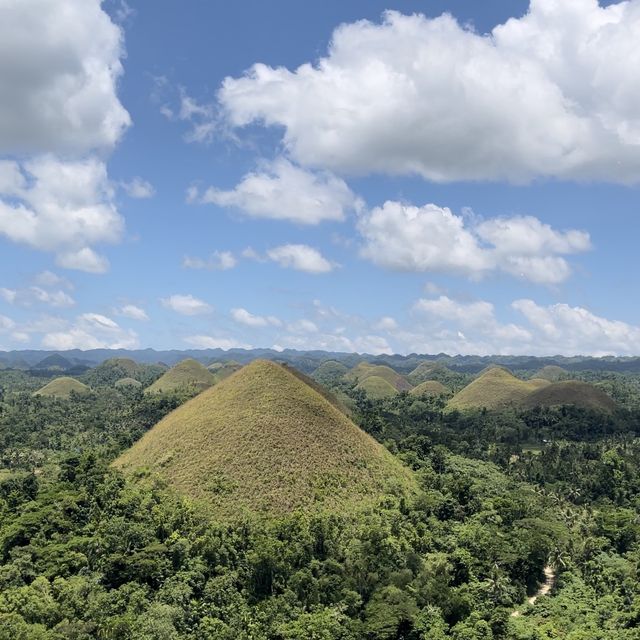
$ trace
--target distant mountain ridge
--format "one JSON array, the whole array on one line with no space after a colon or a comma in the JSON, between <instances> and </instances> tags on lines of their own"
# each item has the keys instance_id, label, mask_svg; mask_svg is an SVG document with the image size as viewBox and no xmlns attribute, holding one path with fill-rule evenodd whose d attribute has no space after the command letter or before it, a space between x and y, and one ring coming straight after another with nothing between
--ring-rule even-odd
<instances>
[{"instance_id":1,"label":"distant mountain ridge","mask_svg":"<svg viewBox=\"0 0 640 640\"><path fill-rule=\"evenodd\" d=\"M35 369L39 363L50 356L60 356L72 364L74 371L96 366L106 360L114 358L129 358L143 364L167 363L170 367L187 358L193 358L206 366L214 362L233 360L241 364L246 364L256 359L274 360L288 363L308 374L329 359L351 368L364 360L376 365L386 365L403 374L409 374L424 362L438 362L455 372L475 374L492 364L505 366L514 371L536 371L548 366L559 366L570 372L589 370L640 373L640 356L627 357L553 356L546 357L526 356L490 356L458 355L452 356L445 354L374 355L314 350L307 351L288 349L281 351L270 349L234 349L226 351L219 349L157 350L149 348L137 350L116 349L70 350L36 350L0 351L0 368Z\"/></svg>"}]
</instances>

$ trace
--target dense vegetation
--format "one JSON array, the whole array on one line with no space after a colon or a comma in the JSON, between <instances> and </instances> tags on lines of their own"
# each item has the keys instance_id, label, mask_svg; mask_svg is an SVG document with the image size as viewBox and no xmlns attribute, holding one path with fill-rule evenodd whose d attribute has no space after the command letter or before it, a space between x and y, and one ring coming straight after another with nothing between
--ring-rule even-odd
<instances>
[{"instance_id":1,"label":"dense vegetation","mask_svg":"<svg viewBox=\"0 0 640 640\"><path fill-rule=\"evenodd\" d=\"M335 385L351 396L355 421L414 470L420 489L416 496L381 495L375 504L353 513L292 512L267 520L248 516L230 524L210 519L192 502L157 479L143 482L127 478L109 464L190 394L145 394L140 388L92 385L92 393L63 399L34 396L32 379L9 371L0 374L0 528L0 640L211 640L499 639L532 640L547 638L627 640L640 638L640 521L640 451L637 382L631 374L587 373L624 407L607 414L571 407L445 412L446 397L420 397L404 392L376 401L335 377ZM553 568L555 579L551 594L528 606L525 597L538 589L546 565Z\"/></svg>"}]
</instances>

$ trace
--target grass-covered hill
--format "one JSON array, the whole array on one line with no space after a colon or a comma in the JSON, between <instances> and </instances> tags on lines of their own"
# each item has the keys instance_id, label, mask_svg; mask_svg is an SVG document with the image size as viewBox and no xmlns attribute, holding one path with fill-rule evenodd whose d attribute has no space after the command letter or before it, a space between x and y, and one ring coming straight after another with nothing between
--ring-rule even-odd
<instances>
[{"instance_id":1,"label":"grass-covered hill","mask_svg":"<svg viewBox=\"0 0 640 640\"><path fill-rule=\"evenodd\" d=\"M389 382L383 378L378 376L369 376L364 378L357 384L356 389L359 390L364 391L368 398L375 400L391 397L398 393L397 389Z\"/></svg>"},{"instance_id":2,"label":"grass-covered hill","mask_svg":"<svg viewBox=\"0 0 640 640\"><path fill-rule=\"evenodd\" d=\"M568 372L563 368L559 366L555 365L549 365L542 367L539 371L535 373L534 378L538 378L547 380L550 382L556 382L568 379L570 377Z\"/></svg>"},{"instance_id":3,"label":"grass-covered hill","mask_svg":"<svg viewBox=\"0 0 640 640\"><path fill-rule=\"evenodd\" d=\"M257 360L180 407L166 417L116 460L115 465L131 475L143 467L163 477L178 491L209 504L218 517L229 519L247 512L275 515L299 509L324 508L341 512L369 503L394 486L398 491L413 492L414 480L411 472L383 447L359 428L325 398L285 367L272 362Z\"/></svg>"},{"instance_id":4,"label":"grass-covered hill","mask_svg":"<svg viewBox=\"0 0 640 640\"><path fill-rule=\"evenodd\" d=\"M487 369L477 378L451 398L447 405L449 409L465 410L479 408L495 410L518 405L530 394L545 383L521 380L504 368L495 366Z\"/></svg>"},{"instance_id":5,"label":"grass-covered hill","mask_svg":"<svg viewBox=\"0 0 640 640\"><path fill-rule=\"evenodd\" d=\"M535 391L524 398L521 404L526 408L533 408L539 406L552 407L550 406L573 405L585 409L608 412L613 411L616 406L615 401L603 391L593 385L583 382L571 380L549 384Z\"/></svg>"},{"instance_id":6,"label":"grass-covered hill","mask_svg":"<svg viewBox=\"0 0 640 640\"><path fill-rule=\"evenodd\" d=\"M407 381L407 379L390 367L385 365L375 365L368 363L360 363L345 375L345 379L350 381L359 383L370 377L376 377L384 379L398 391L409 391L413 385Z\"/></svg>"},{"instance_id":7,"label":"grass-covered hill","mask_svg":"<svg viewBox=\"0 0 640 640\"><path fill-rule=\"evenodd\" d=\"M214 384L228 377L243 367L241 364L235 361L228 361L226 362L215 362L209 365L207 368L213 375L214 379Z\"/></svg>"},{"instance_id":8,"label":"grass-covered hill","mask_svg":"<svg viewBox=\"0 0 640 640\"><path fill-rule=\"evenodd\" d=\"M165 393L185 389L193 389L199 391L209 388L216 383L216 377L204 365L193 359L187 359L182 361L167 371L146 390L149 392Z\"/></svg>"},{"instance_id":9,"label":"grass-covered hill","mask_svg":"<svg viewBox=\"0 0 640 640\"><path fill-rule=\"evenodd\" d=\"M327 386L332 386L339 382L349 371L348 367L342 363L335 360L329 360L324 362L317 368L313 371L312 376L317 382Z\"/></svg>"},{"instance_id":10,"label":"grass-covered hill","mask_svg":"<svg viewBox=\"0 0 640 640\"><path fill-rule=\"evenodd\" d=\"M144 386L148 385L155 381L164 371L164 367L157 364L145 364L139 363L129 358L116 357L108 359L86 373L82 378L93 388L114 386L116 382L124 378L128 378L136 380Z\"/></svg>"},{"instance_id":11,"label":"grass-covered hill","mask_svg":"<svg viewBox=\"0 0 640 640\"><path fill-rule=\"evenodd\" d=\"M418 397L422 397L426 396L431 397L443 395L449 393L449 389L437 380L427 380L414 387L409 393Z\"/></svg>"},{"instance_id":12,"label":"grass-covered hill","mask_svg":"<svg viewBox=\"0 0 640 640\"><path fill-rule=\"evenodd\" d=\"M33 394L35 395L65 399L69 398L73 392L80 394L85 394L90 392L90 388L81 382L71 377L60 377L53 380L37 391Z\"/></svg>"},{"instance_id":13,"label":"grass-covered hill","mask_svg":"<svg viewBox=\"0 0 640 640\"><path fill-rule=\"evenodd\" d=\"M73 363L66 358L56 353L46 357L31 368L34 370L59 371L66 371L73 368Z\"/></svg>"},{"instance_id":14,"label":"grass-covered hill","mask_svg":"<svg viewBox=\"0 0 640 640\"><path fill-rule=\"evenodd\" d=\"M113 385L117 388L138 388L142 387L142 383L135 379L130 377L125 377L116 381Z\"/></svg>"}]
</instances>

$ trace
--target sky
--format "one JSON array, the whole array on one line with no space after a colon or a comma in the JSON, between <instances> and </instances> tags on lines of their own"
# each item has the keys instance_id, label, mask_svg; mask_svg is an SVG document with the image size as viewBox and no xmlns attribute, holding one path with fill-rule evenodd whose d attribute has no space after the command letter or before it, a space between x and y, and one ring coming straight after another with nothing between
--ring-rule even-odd
<instances>
[{"instance_id":1,"label":"sky","mask_svg":"<svg viewBox=\"0 0 640 640\"><path fill-rule=\"evenodd\" d=\"M637 294L640 149L640 0L599 3L595 0L463 0L343 2L156 0L0 0L0 350L95 348L295 348L372 353L584 355L640 355L640 304Z\"/></svg>"}]
</instances>

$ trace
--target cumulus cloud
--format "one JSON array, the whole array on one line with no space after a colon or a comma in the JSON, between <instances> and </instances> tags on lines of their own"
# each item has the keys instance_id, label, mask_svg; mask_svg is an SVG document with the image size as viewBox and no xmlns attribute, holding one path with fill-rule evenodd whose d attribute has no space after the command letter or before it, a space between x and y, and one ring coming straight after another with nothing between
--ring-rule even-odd
<instances>
[{"instance_id":1,"label":"cumulus cloud","mask_svg":"<svg viewBox=\"0 0 640 640\"><path fill-rule=\"evenodd\" d=\"M185 338L186 343L199 349L220 349L224 350L237 349L253 349L252 345L237 340L233 338L218 337L203 335L196 335Z\"/></svg>"},{"instance_id":2,"label":"cumulus cloud","mask_svg":"<svg viewBox=\"0 0 640 640\"><path fill-rule=\"evenodd\" d=\"M124 53L122 32L102 9L100 0L34 0L27 2L3 2L0 6L0 154L27 154L47 152L82 154L92 149L108 149L114 146L131 120L117 97L117 83L122 71L120 60Z\"/></svg>"},{"instance_id":3,"label":"cumulus cloud","mask_svg":"<svg viewBox=\"0 0 640 640\"><path fill-rule=\"evenodd\" d=\"M128 304L121 307L116 311L117 315L140 321L145 321L149 320L149 316L144 309L136 305Z\"/></svg>"},{"instance_id":4,"label":"cumulus cloud","mask_svg":"<svg viewBox=\"0 0 640 640\"><path fill-rule=\"evenodd\" d=\"M307 245L299 244L287 244L268 250L267 255L268 259L275 262L285 268L291 268L297 270L315 274L326 273L333 270L333 266L318 250Z\"/></svg>"},{"instance_id":5,"label":"cumulus cloud","mask_svg":"<svg viewBox=\"0 0 640 640\"><path fill-rule=\"evenodd\" d=\"M5 161L0 163L4 168L4 176L11 176L10 180L5 179L0 185L0 233L13 241L41 250L55 253L57 263L62 267L98 273L103 272L108 268L108 261L90 248L93 244L118 242L123 232L124 222L112 201L113 194L108 182L105 164L94 158L78 161L61 162L52 156L42 156L19 165L15 162Z\"/></svg>"},{"instance_id":6,"label":"cumulus cloud","mask_svg":"<svg viewBox=\"0 0 640 640\"><path fill-rule=\"evenodd\" d=\"M63 330L46 333L42 338L42 347L46 349L58 350L79 349L83 350L103 348L118 349L130 349L137 348L139 344L137 334L133 331L122 328L116 322L104 315L95 313L84 313L76 318L74 322Z\"/></svg>"},{"instance_id":7,"label":"cumulus cloud","mask_svg":"<svg viewBox=\"0 0 640 640\"><path fill-rule=\"evenodd\" d=\"M637 1L619 2L602 8L596 0L532 0L527 15L511 19L488 34L478 34L446 14L436 19L387 11L379 24L363 20L336 28L327 55L313 64L307 63L294 70L257 63L242 77L225 79L217 95L227 124L237 129L254 123L282 128L284 145L292 157L302 164L351 173L417 174L433 181L503 179L527 181L539 176L637 183L640 172L640 85L637 81L640 6Z\"/></svg>"},{"instance_id":8,"label":"cumulus cloud","mask_svg":"<svg viewBox=\"0 0 640 640\"><path fill-rule=\"evenodd\" d=\"M361 203L344 181L327 172L313 172L301 169L285 159L281 158L273 162L263 164L259 171L247 174L234 189L226 191L211 187L200 194L193 187L188 194L188 200L200 203L208 203L236 209L251 217L284 220L301 224L314 225L327 220L342 221L348 211L360 208Z\"/></svg>"},{"instance_id":9,"label":"cumulus cloud","mask_svg":"<svg viewBox=\"0 0 640 640\"><path fill-rule=\"evenodd\" d=\"M280 351L287 349L333 351L376 355L393 353L392 349L385 338L375 335L356 336L352 338L342 335L331 333L318 333L311 335L286 335L278 337L278 341L272 346L275 350Z\"/></svg>"},{"instance_id":10,"label":"cumulus cloud","mask_svg":"<svg viewBox=\"0 0 640 640\"><path fill-rule=\"evenodd\" d=\"M231 251L215 251L207 260L196 257L185 256L183 260L183 267L191 269L201 269L225 271L232 269L236 266L238 261Z\"/></svg>"},{"instance_id":11,"label":"cumulus cloud","mask_svg":"<svg viewBox=\"0 0 640 640\"><path fill-rule=\"evenodd\" d=\"M361 216L358 222L358 229L363 239L361 255L380 266L394 270L423 272L432 271L447 272L474 278L478 278L495 271L501 271L537 283L556 284L568 279L572 269L561 254L573 254L589 250L591 246L589 234L578 230L559 231L531 216L520 216L490 219L479 223L473 218L453 214L450 209L431 204L420 207L388 201Z\"/></svg>"},{"instance_id":12,"label":"cumulus cloud","mask_svg":"<svg viewBox=\"0 0 640 640\"><path fill-rule=\"evenodd\" d=\"M621 321L611 320L601 317L582 307L572 307L566 304L557 304L542 306L529 299L514 300L513 308L521 313L524 317L537 332L537 349L544 350L550 353L606 355L637 355L640 351L640 326L635 326Z\"/></svg>"},{"instance_id":13,"label":"cumulus cloud","mask_svg":"<svg viewBox=\"0 0 640 640\"><path fill-rule=\"evenodd\" d=\"M231 310L231 317L237 322L246 326L256 328L272 326L281 326L282 322L277 317L271 316L263 316L255 315L243 308L235 308Z\"/></svg>"},{"instance_id":14,"label":"cumulus cloud","mask_svg":"<svg viewBox=\"0 0 640 640\"><path fill-rule=\"evenodd\" d=\"M184 295L180 294L175 294L163 299L162 297L161 302L165 307L182 315L191 316L210 313L213 309L209 304L189 294Z\"/></svg>"},{"instance_id":15,"label":"cumulus cloud","mask_svg":"<svg viewBox=\"0 0 640 640\"><path fill-rule=\"evenodd\" d=\"M120 185L128 196L135 199L147 199L153 197L155 194L155 189L151 183L139 177L136 177L127 182L121 182Z\"/></svg>"}]
</instances>

